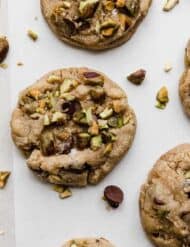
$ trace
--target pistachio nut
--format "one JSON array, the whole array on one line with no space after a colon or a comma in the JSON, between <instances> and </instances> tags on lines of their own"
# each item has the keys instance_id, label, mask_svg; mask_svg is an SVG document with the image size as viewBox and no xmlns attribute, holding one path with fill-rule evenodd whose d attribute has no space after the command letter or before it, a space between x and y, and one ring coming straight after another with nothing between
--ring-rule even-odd
<instances>
[{"instance_id":1,"label":"pistachio nut","mask_svg":"<svg viewBox=\"0 0 190 247\"><path fill-rule=\"evenodd\" d=\"M60 89L61 95L70 91L75 88L78 84L79 83L75 80L69 78L65 78L62 84L61 85Z\"/></svg>"},{"instance_id":2,"label":"pistachio nut","mask_svg":"<svg viewBox=\"0 0 190 247\"><path fill-rule=\"evenodd\" d=\"M116 21L109 19L111 20L104 21L100 26L100 31L101 35L105 37L109 37L113 35L117 30L119 27L118 23Z\"/></svg>"},{"instance_id":3,"label":"pistachio nut","mask_svg":"<svg viewBox=\"0 0 190 247\"><path fill-rule=\"evenodd\" d=\"M100 85L101 87L104 83L104 77L100 74L96 72L92 71L87 71L89 72L84 72L83 75L83 79L85 84L93 86L96 85Z\"/></svg>"},{"instance_id":4,"label":"pistachio nut","mask_svg":"<svg viewBox=\"0 0 190 247\"><path fill-rule=\"evenodd\" d=\"M89 18L93 16L98 5L99 1L100 0L82 0L81 2L80 0L79 11L82 18Z\"/></svg>"},{"instance_id":5,"label":"pistachio nut","mask_svg":"<svg viewBox=\"0 0 190 247\"><path fill-rule=\"evenodd\" d=\"M92 150L96 150L101 147L102 143L102 139L101 135L97 135L99 136L95 136L91 138L91 148Z\"/></svg>"},{"instance_id":6,"label":"pistachio nut","mask_svg":"<svg viewBox=\"0 0 190 247\"><path fill-rule=\"evenodd\" d=\"M113 109L108 107L107 107L103 110L105 111L103 111L99 114L102 119L106 119L110 117L110 115L111 117L113 113Z\"/></svg>"},{"instance_id":7,"label":"pistachio nut","mask_svg":"<svg viewBox=\"0 0 190 247\"><path fill-rule=\"evenodd\" d=\"M6 184L11 173L12 172L6 171L0 171L0 189L4 188Z\"/></svg>"}]
</instances>

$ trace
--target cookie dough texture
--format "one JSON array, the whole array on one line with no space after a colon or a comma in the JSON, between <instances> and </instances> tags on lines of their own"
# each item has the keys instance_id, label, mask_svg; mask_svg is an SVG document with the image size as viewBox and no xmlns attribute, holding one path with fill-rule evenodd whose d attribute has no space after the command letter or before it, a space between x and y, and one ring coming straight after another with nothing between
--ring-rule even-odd
<instances>
[{"instance_id":1,"label":"cookie dough texture","mask_svg":"<svg viewBox=\"0 0 190 247\"><path fill-rule=\"evenodd\" d=\"M58 70L49 73L44 76L34 84L21 92L17 106L12 115L11 126L13 139L18 148L28 155L27 164L38 176L51 183L69 186L85 186L88 184L96 184L110 172L131 146L135 134L136 126L136 119L133 111L128 105L125 92L115 83L102 73L86 68L71 68Z\"/></svg>"},{"instance_id":2,"label":"cookie dough texture","mask_svg":"<svg viewBox=\"0 0 190 247\"><path fill-rule=\"evenodd\" d=\"M109 241L103 238L86 238L82 239L74 239L69 241L61 247L114 247Z\"/></svg>"},{"instance_id":3,"label":"cookie dough texture","mask_svg":"<svg viewBox=\"0 0 190 247\"><path fill-rule=\"evenodd\" d=\"M63 41L74 46L94 50L103 50L121 45L129 39L133 34L138 26L146 15L151 4L151 0L79 0L41 0L41 6L42 12L49 26L56 35Z\"/></svg>"},{"instance_id":4,"label":"cookie dough texture","mask_svg":"<svg viewBox=\"0 0 190 247\"><path fill-rule=\"evenodd\" d=\"M185 52L185 70L182 76L181 77L179 85L179 93L183 108L186 114L190 117L190 40L189 40L186 47Z\"/></svg>"},{"instance_id":5,"label":"cookie dough texture","mask_svg":"<svg viewBox=\"0 0 190 247\"><path fill-rule=\"evenodd\" d=\"M150 172L146 183L142 186L140 194L140 213L143 226L148 236L157 247L190 247L190 144L184 144L176 147L160 157Z\"/></svg>"}]
</instances>

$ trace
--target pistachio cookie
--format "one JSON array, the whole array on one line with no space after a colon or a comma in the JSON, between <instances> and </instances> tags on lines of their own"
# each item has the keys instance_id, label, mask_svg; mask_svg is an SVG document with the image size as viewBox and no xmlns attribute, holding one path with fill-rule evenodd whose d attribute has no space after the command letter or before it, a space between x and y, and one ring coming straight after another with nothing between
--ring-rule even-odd
<instances>
[{"instance_id":1,"label":"pistachio cookie","mask_svg":"<svg viewBox=\"0 0 190 247\"><path fill-rule=\"evenodd\" d=\"M151 3L151 0L41 0L41 6L42 12L48 24L55 34L62 40L72 45L88 49L97 50L102 50L118 46L127 41L132 35L147 13Z\"/></svg>"},{"instance_id":2,"label":"pistachio cookie","mask_svg":"<svg viewBox=\"0 0 190 247\"><path fill-rule=\"evenodd\" d=\"M190 40L189 40L186 47L185 52L185 70L180 80L179 89L179 93L184 110L189 117L190 117Z\"/></svg>"},{"instance_id":3,"label":"pistachio cookie","mask_svg":"<svg viewBox=\"0 0 190 247\"><path fill-rule=\"evenodd\" d=\"M98 239L92 238L86 238L82 239L74 239L69 241L64 245L62 246L65 247L114 247L109 241L103 238L96 238Z\"/></svg>"},{"instance_id":4,"label":"pistachio cookie","mask_svg":"<svg viewBox=\"0 0 190 247\"><path fill-rule=\"evenodd\" d=\"M147 181L141 188L140 199L140 211L142 223L147 235L156 246L161 247L190 247L190 144L184 144L176 147L160 157L149 174Z\"/></svg>"},{"instance_id":5,"label":"pistachio cookie","mask_svg":"<svg viewBox=\"0 0 190 247\"><path fill-rule=\"evenodd\" d=\"M136 126L136 119L133 110L129 107L125 93L121 88L102 73L86 68L71 68L69 69L63 69L51 72L43 77L33 85L25 90L20 95L18 104L13 113L11 122L12 136L15 143L20 149L29 155L27 162L28 166L40 176L50 183L71 186L85 186L88 184L96 184L110 172L131 146L135 134Z\"/></svg>"}]
</instances>

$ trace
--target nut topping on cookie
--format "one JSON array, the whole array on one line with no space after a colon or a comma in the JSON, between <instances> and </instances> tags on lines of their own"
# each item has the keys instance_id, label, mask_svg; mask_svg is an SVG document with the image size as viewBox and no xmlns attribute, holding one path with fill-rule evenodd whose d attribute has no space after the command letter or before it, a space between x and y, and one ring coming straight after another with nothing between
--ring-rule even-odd
<instances>
[{"instance_id":1,"label":"nut topping on cookie","mask_svg":"<svg viewBox=\"0 0 190 247\"><path fill-rule=\"evenodd\" d=\"M21 93L17 107L13 114L13 118L11 123L13 138L18 147L29 154L28 165L39 175L51 183L61 184L67 186L84 186L88 183L96 183L108 173L130 146L134 136L136 124L135 117L133 112L128 105L126 95L116 84L111 82L104 74L85 68L79 69L68 69L52 72ZM106 169L103 167L106 163Z\"/></svg>"},{"instance_id":2,"label":"nut topping on cookie","mask_svg":"<svg viewBox=\"0 0 190 247\"><path fill-rule=\"evenodd\" d=\"M127 79L131 82L136 85L138 85L142 84L142 83L144 80L146 75L146 71L142 69L140 69L132 73L128 76L127 75Z\"/></svg>"}]
</instances>

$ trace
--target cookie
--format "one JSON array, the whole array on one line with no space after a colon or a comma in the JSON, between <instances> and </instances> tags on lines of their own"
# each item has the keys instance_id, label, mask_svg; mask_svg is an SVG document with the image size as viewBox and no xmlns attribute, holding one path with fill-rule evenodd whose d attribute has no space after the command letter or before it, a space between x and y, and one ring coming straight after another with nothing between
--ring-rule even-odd
<instances>
[{"instance_id":1,"label":"cookie","mask_svg":"<svg viewBox=\"0 0 190 247\"><path fill-rule=\"evenodd\" d=\"M82 239L75 239L68 241L65 245L64 243L63 247L114 247L109 241L103 238L96 238L98 239L92 238L86 238Z\"/></svg>"},{"instance_id":2,"label":"cookie","mask_svg":"<svg viewBox=\"0 0 190 247\"><path fill-rule=\"evenodd\" d=\"M185 52L185 70L182 76L181 77L179 85L179 93L183 108L186 114L190 117L190 40L189 40L186 47Z\"/></svg>"},{"instance_id":3,"label":"cookie","mask_svg":"<svg viewBox=\"0 0 190 247\"><path fill-rule=\"evenodd\" d=\"M190 144L184 144L176 147L160 157L149 174L146 183L142 186L140 194L140 213L143 227L147 235L154 244L159 247L190 247Z\"/></svg>"},{"instance_id":4,"label":"cookie","mask_svg":"<svg viewBox=\"0 0 190 247\"><path fill-rule=\"evenodd\" d=\"M88 184L96 184L110 172L131 146L135 134L136 126L136 119L133 111L128 104L125 92L115 83L102 73L86 68L71 68L54 71L47 74L34 84L21 92L17 106L12 115L11 126L13 140L18 147L28 155L27 165L41 177L50 183L71 186L85 186Z\"/></svg>"},{"instance_id":5,"label":"cookie","mask_svg":"<svg viewBox=\"0 0 190 247\"><path fill-rule=\"evenodd\" d=\"M151 0L41 0L41 6L42 12L49 26L56 35L63 41L74 46L94 50L103 50L121 45L129 39L133 34L138 26L146 15L151 4Z\"/></svg>"}]
</instances>

